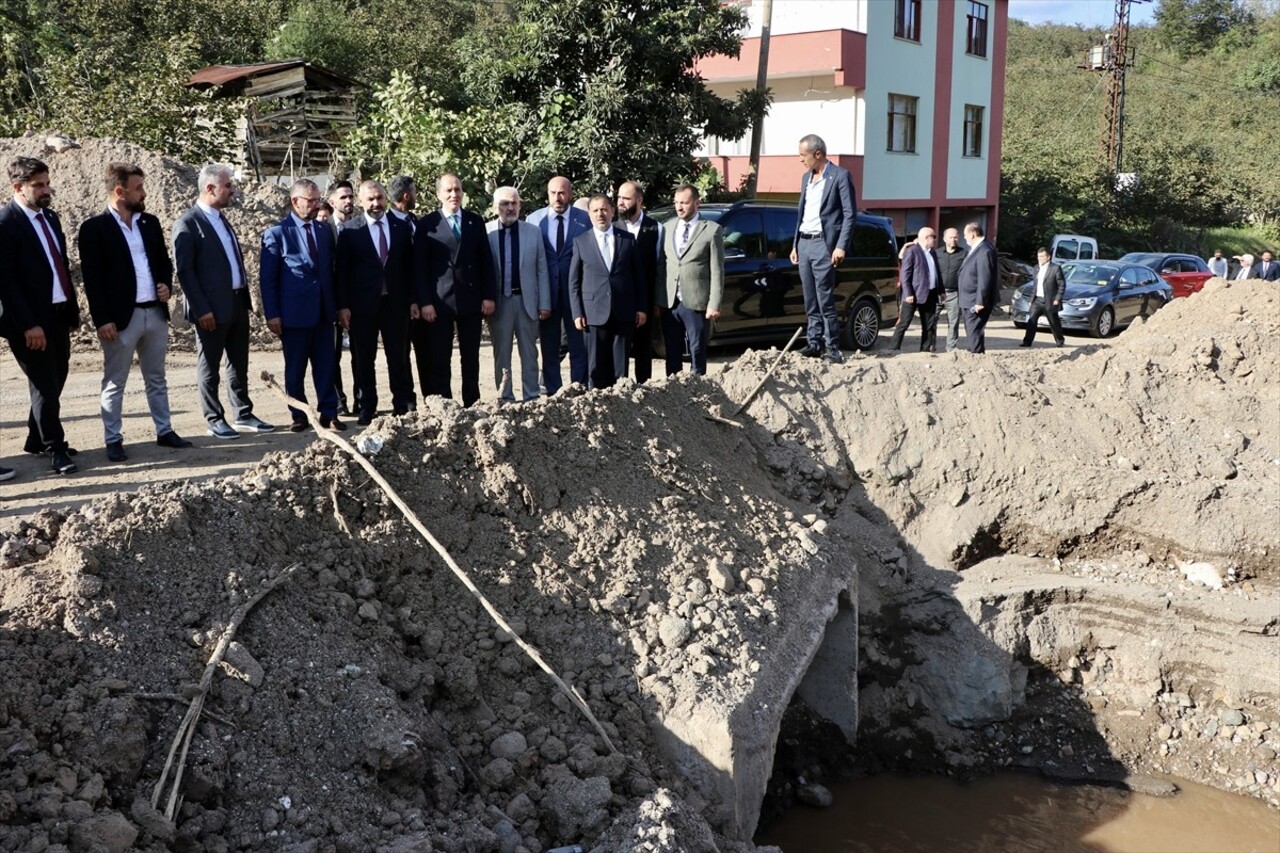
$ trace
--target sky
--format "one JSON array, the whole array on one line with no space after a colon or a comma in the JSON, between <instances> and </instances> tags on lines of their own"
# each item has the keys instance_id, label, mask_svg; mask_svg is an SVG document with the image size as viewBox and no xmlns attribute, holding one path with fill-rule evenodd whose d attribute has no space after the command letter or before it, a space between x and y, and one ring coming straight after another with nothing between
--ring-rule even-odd
<instances>
[{"instance_id":1,"label":"sky","mask_svg":"<svg viewBox=\"0 0 1280 853\"><path fill-rule=\"evenodd\" d=\"M1108 27L1114 22L1115 0L1010 0L1009 16L1031 24L1051 22L1063 24L1078 24ZM1130 8L1130 21L1132 25L1151 24L1154 20L1155 2L1134 2Z\"/></svg>"}]
</instances>

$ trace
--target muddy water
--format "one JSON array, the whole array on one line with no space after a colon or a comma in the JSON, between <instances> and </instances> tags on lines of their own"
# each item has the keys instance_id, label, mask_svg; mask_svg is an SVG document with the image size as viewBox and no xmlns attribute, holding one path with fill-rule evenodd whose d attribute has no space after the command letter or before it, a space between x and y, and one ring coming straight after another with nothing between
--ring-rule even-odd
<instances>
[{"instance_id":1,"label":"muddy water","mask_svg":"<svg viewBox=\"0 0 1280 853\"><path fill-rule=\"evenodd\" d=\"M1030 774L1005 774L963 786L944 778L870 778L833 788L834 806L822 812L799 806L756 838L757 844L775 844L787 853L1002 853L1006 851L1058 853L1280 853L1280 813L1257 801L1181 780L1174 780L1181 790L1175 797L1158 798L1105 788L1055 785Z\"/></svg>"}]
</instances>

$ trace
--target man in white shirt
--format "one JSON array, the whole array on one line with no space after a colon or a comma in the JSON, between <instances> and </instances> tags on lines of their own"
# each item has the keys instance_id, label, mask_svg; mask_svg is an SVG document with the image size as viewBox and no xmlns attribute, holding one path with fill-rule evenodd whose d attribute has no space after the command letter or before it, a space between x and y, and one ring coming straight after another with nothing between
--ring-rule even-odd
<instances>
[{"instance_id":1,"label":"man in white shirt","mask_svg":"<svg viewBox=\"0 0 1280 853\"><path fill-rule=\"evenodd\" d=\"M1038 265L1035 278L1035 287L1027 319L1026 330L1020 347L1031 347L1036 335L1039 318L1043 315L1048 320L1056 345L1060 347L1065 344L1059 317L1059 313L1066 291L1064 278L1060 265L1050 262L1050 254L1047 248L1041 247L1037 252Z\"/></svg>"},{"instance_id":2,"label":"man in white shirt","mask_svg":"<svg viewBox=\"0 0 1280 853\"><path fill-rule=\"evenodd\" d=\"M1222 278L1227 278L1229 269L1229 262L1227 258L1223 256L1222 251L1219 249L1214 252L1213 257L1207 260L1207 264L1211 272L1216 276Z\"/></svg>"},{"instance_id":3,"label":"man in white shirt","mask_svg":"<svg viewBox=\"0 0 1280 853\"><path fill-rule=\"evenodd\" d=\"M935 253L936 231L927 226L920 229L915 242L905 250L902 263L900 279L901 295L899 320L895 327L891 345L892 351L899 351L905 334L915 313L920 311L921 331L920 352L935 352L939 298L942 286L939 273L938 260Z\"/></svg>"}]
</instances>

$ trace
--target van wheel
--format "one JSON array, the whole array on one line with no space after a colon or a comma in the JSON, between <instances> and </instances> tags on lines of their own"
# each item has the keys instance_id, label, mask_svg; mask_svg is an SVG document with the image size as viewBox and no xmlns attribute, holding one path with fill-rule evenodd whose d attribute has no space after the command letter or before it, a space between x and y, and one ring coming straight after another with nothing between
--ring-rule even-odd
<instances>
[{"instance_id":1,"label":"van wheel","mask_svg":"<svg viewBox=\"0 0 1280 853\"><path fill-rule=\"evenodd\" d=\"M862 297L855 302L847 317L842 336L842 346L846 349L853 349L863 351L873 348L877 341L880 328L880 316L878 307L875 301L868 297Z\"/></svg>"}]
</instances>

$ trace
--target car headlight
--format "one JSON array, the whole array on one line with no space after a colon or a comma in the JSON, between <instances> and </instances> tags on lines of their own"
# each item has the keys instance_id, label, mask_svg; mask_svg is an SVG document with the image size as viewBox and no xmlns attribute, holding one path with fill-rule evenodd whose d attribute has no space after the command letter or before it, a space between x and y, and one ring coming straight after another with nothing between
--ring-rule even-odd
<instances>
[{"instance_id":1,"label":"car headlight","mask_svg":"<svg viewBox=\"0 0 1280 853\"><path fill-rule=\"evenodd\" d=\"M1097 297L1087 297L1068 300L1067 304L1072 307L1080 309L1088 310L1093 308L1097 301Z\"/></svg>"}]
</instances>

